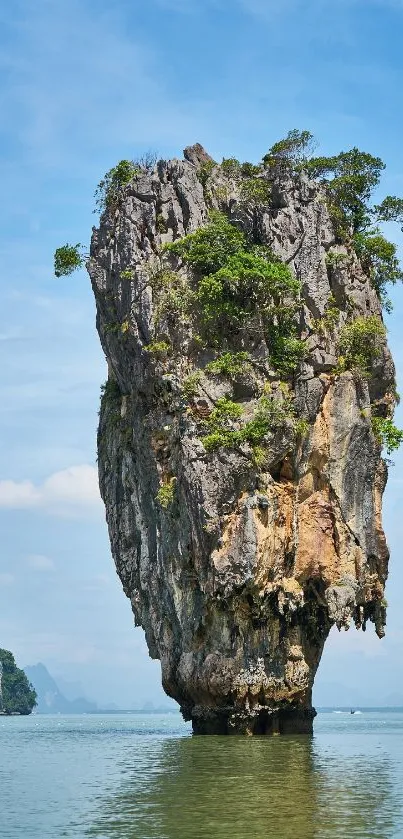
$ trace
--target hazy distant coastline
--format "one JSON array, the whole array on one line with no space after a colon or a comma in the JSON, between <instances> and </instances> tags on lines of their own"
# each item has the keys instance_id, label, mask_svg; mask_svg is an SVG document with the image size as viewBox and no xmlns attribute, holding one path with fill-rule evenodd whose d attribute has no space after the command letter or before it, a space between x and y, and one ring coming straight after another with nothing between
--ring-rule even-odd
<instances>
[{"instance_id":1,"label":"hazy distant coastline","mask_svg":"<svg viewBox=\"0 0 403 839\"><path fill-rule=\"evenodd\" d=\"M71 685L64 680L60 680L65 691L60 690L58 682L49 672L43 663L24 667L24 671L29 681L33 686L37 695L37 704L35 714L81 714L150 713L167 713L176 712L177 708L173 705L154 706L152 702L145 702L142 706L128 709L122 708L114 703L108 703L102 708L97 702L82 695L74 695L74 691L81 690L81 684ZM68 698L64 693L69 693Z\"/></svg>"}]
</instances>

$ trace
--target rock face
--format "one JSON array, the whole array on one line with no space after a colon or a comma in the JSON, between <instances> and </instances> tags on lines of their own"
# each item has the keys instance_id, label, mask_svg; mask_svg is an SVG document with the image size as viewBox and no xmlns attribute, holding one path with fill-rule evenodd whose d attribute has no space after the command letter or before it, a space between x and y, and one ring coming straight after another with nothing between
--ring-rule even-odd
<instances>
[{"instance_id":1,"label":"rock face","mask_svg":"<svg viewBox=\"0 0 403 839\"><path fill-rule=\"evenodd\" d=\"M351 248L339 243L328 211L324 188L304 176L263 170L257 177L269 190L265 202L245 198L240 179L224 173L199 146L186 149L186 160L160 161L153 171L138 177L125 187L118 203L108 207L93 234L88 267L97 304L97 326L110 373L102 400L98 440L99 474L115 564L138 625L144 628L150 655L161 660L163 685L198 733L233 733L310 732L314 713L311 703L312 684L331 625L365 627L366 620L374 621L378 635L383 636L388 551L381 523L381 505L387 470L371 427L371 405L386 416L394 399L394 366L385 344L367 379L351 371L335 374L337 336L348 318L381 314L379 301ZM260 466L247 447L206 449L203 443L203 424L223 396L236 401L248 417L267 388L281 401L284 388L272 367L262 336L237 347L248 351L253 363L232 379L207 373L206 366L218 354L212 342L201 343L187 315L161 315L161 294L153 279L161 265L179 273L184 293L196 281L191 270L173 255L161 253L161 246L207 225L211 207L220 211L255 244L268 245L301 283L300 333L308 352L288 386L297 416L305 420L303 432L296 435L288 420L266 437ZM330 332L322 327L330 304L340 310Z\"/></svg>"}]
</instances>

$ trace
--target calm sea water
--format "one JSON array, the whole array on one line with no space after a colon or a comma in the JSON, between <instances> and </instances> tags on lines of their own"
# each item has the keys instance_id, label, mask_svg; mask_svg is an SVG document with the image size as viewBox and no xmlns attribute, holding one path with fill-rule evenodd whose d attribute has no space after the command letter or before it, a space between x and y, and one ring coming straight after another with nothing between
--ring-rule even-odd
<instances>
[{"instance_id":1,"label":"calm sea water","mask_svg":"<svg viewBox=\"0 0 403 839\"><path fill-rule=\"evenodd\" d=\"M58 839L62 837L109 839L284 839L403 839L403 713L379 712L358 715L323 713L317 717L314 738L193 738L178 714L140 715L0 717L0 839Z\"/></svg>"}]
</instances>

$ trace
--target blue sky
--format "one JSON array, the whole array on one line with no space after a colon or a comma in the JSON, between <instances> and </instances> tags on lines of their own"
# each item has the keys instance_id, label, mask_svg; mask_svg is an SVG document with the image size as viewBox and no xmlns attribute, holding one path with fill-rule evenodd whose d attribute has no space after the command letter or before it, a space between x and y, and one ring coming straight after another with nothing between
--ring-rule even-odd
<instances>
[{"instance_id":1,"label":"blue sky","mask_svg":"<svg viewBox=\"0 0 403 839\"><path fill-rule=\"evenodd\" d=\"M130 608L114 572L96 482L95 437L100 383L105 379L105 364L94 328L94 304L85 272L63 280L53 279L52 256L56 246L66 241L87 243L96 217L92 214L94 190L103 173L119 160L152 149L163 157L180 156L184 146L199 140L218 161L223 155L256 160L292 127L307 128L316 134L322 153L334 153L355 145L382 157L387 165L381 193L403 194L402 126L402 55L403 0L197 0L15 0L0 9L1 126L0 131L0 343L2 358L0 369L0 645L12 649L21 665L43 661L51 671L81 682L89 696L126 705L147 700L162 701L158 663L149 661L141 631L133 628ZM403 650L403 572L400 561L403 527L400 510L403 485L403 454L398 454L392 469L385 502L385 524L392 552L387 639L379 643L372 630L331 635L316 686L316 702L374 703L403 692L402 654ZM395 308L388 322L401 391L403 387L402 287L392 291ZM389 231L398 243L403 241L398 227ZM397 411L397 420L403 427L403 410Z\"/></svg>"}]
</instances>

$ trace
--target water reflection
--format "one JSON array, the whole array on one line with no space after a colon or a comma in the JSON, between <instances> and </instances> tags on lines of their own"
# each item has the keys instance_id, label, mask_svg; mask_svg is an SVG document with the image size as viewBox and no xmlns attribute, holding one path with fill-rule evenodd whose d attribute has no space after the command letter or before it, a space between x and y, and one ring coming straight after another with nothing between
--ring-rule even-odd
<instances>
[{"instance_id":1,"label":"water reflection","mask_svg":"<svg viewBox=\"0 0 403 839\"><path fill-rule=\"evenodd\" d=\"M317 832L313 835L319 839L327 839L347 837L351 839L389 839L401 837L402 813L401 796L398 792L401 780L396 776L395 769L389 755L380 753L377 756L366 751L355 753L351 745L347 743L341 753L336 750L314 748L314 756L315 782L318 808L317 815L318 821Z\"/></svg>"},{"instance_id":2,"label":"water reflection","mask_svg":"<svg viewBox=\"0 0 403 839\"><path fill-rule=\"evenodd\" d=\"M87 834L98 839L210 839L338 839L385 839L397 835L394 831L401 818L401 810L394 782L391 761L385 753L361 754L356 750L326 746L306 738L243 738L207 737L166 740L153 744L142 743L143 755L140 767L136 759L121 767L124 778L118 793L99 803L98 814Z\"/></svg>"}]
</instances>

